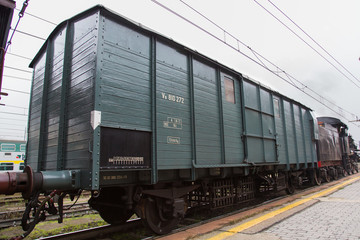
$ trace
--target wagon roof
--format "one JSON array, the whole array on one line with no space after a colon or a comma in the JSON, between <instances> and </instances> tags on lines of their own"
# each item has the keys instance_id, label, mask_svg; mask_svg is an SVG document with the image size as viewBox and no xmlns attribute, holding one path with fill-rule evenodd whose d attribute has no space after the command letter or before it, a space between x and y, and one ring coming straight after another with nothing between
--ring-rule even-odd
<instances>
[{"instance_id":1,"label":"wagon roof","mask_svg":"<svg viewBox=\"0 0 360 240\"><path fill-rule=\"evenodd\" d=\"M108 16L118 21L126 24L138 29L139 30L149 34L156 35L157 38L164 40L170 44L176 45L178 47L190 53L213 64L221 67L221 68L234 74L242 77L258 85L263 88L268 90L274 94L280 96L285 99L289 101L294 102L298 104L307 109L313 110L299 102L284 95L274 90L267 86L260 83L260 82L240 73L239 72L224 65L215 60L208 57L177 42L170 38L151 29L120 14L101 5L97 5L76 15L60 23L51 33L39 51L31 62L29 66L32 69L41 56L46 49L48 41L54 37L58 32L66 26L68 22L73 22L84 17L96 12L100 11L102 15Z\"/></svg>"}]
</instances>

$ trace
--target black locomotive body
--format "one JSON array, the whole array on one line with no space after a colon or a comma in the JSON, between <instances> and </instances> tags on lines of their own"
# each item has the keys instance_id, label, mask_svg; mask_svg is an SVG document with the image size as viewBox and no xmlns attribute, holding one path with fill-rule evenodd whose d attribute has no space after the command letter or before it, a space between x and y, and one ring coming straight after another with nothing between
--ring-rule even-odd
<instances>
[{"instance_id":1,"label":"black locomotive body","mask_svg":"<svg viewBox=\"0 0 360 240\"><path fill-rule=\"evenodd\" d=\"M340 121L339 119L330 117L317 117L319 128L319 140L317 143L318 166L321 171L322 178L329 182L330 174L332 178L337 179L339 173L342 175L357 172L358 168L356 159L352 159L350 156L350 149L348 135L348 129L347 125Z\"/></svg>"}]
</instances>

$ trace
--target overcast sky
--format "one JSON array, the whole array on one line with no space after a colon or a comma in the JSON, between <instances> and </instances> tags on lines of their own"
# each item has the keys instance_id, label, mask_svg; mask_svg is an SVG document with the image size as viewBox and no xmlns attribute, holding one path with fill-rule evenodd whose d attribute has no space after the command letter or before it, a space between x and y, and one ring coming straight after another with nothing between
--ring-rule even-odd
<instances>
[{"instance_id":1,"label":"overcast sky","mask_svg":"<svg viewBox=\"0 0 360 240\"><path fill-rule=\"evenodd\" d=\"M360 85L360 13L360 0L337 1L333 0L303 0L299 1L272 0L272 2L336 59L341 65L334 60L283 15L268 0L227 0L219 1L211 0L183 1L202 13L252 49L256 54L202 18L180 1L175 0L171 1L158 0L163 4L199 25L221 39L225 38L228 45L236 48L253 59L265 63L270 69L279 73L285 80L290 81L287 76L261 59L259 53L297 80L292 80L297 86L324 103L327 108L313 99L223 43L217 40L175 15L150 0L110 1L79 0L75 1L30 0L25 15L20 21L18 30L46 39L56 25L34 18L31 14L57 24L97 4L101 4L110 9L158 32L176 41L240 72L283 94L300 102L311 108L317 116L330 116L340 118L349 126L349 131L358 143L360 139L360 123L350 123L346 120L356 120L360 115L359 101ZM29 101L31 71L28 67L31 60L18 57L13 54L32 59L43 44L44 40L16 32L5 60L3 91L10 95L2 98L0 102L7 105L0 108L0 139L24 139ZM266 11L272 13L314 48L312 49ZM15 11L12 23L13 27L18 19L18 11ZM21 9L23 2L17 0L17 8ZM324 98L316 96L312 91ZM322 58L314 49L322 55ZM303 85L295 81L300 81Z\"/></svg>"}]
</instances>

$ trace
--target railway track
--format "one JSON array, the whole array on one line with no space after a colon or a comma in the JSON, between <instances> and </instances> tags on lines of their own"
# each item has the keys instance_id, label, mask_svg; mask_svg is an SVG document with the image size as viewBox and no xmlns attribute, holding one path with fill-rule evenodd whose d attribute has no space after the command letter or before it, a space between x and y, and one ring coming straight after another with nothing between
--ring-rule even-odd
<instances>
[{"instance_id":1,"label":"railway track","mask_svg":"<svg viewBox=\"0 0 360 240\"><path fill-rule=\"evenodd\" d=\"M24 200L21 195L17 195L15 196L9 196L1 197L0 200L0 206L3 205L8 204L23 203L24 201Z\"/></svg>"},{"instance_id":2,"label":"railway track","mask_svg":"<svg viewBox=\"0 0 360 240\"><path fill-rule=\"evenodd\" d=\"M21 223L21 217L24 211L24 209L19 209L21 210L15 210L10 212L8 211L4 212L0 212L0 229L9 227L14 226L19 226ZM94 213L98 213L95 210L91 209L87 203L76 203L71 209L67 210L64 211L64 218L74 217L86 215ZM48 220L54 220L58 219L58 215L47 215L46 218ZM65 209L71 206L72 205L65 205L64 207Z\"/></svg>"},{"instance_id":3,"label":"railway track","mask_svg":"<svg viewBox=\"0 0 360 240\"><path fill-rule=\"evenodd\" d=\"M0 212L0 229L1 229L13 226L19 226L21 223L21 219L23 214L25 210L25 206L26 200L24 200L20 194L12 196L4 196L0 197L0 205L2 210ZM90 208L87 202L89 198L91 193L88 191L84 191L76 204L72 204L74 202L65 200L64 209L64 218L74 217L81 216L89 214L97 213L96 211ZM55 220L59 217L56 215L46 215L47 220Z\"/></svg>"},{"instance_id":4,"label":"railway track","mask_svg":"<svg viewBox=\"0 0 360 240\"><path fill-rule=\"evenodd\" d=\"M74 239L78 240L83 239L113 239L112 234L123 234L123 236L117 236L116 239L123 240L128 240L128 236L131 235L131 239L144 239L148 240L161 238L165 236L155 236L148 232L143 226L140 219L139 218L130 220L124 224L115 226L107 225L104 226L86 229L79 231L71 232L43 238L41 239ZM202 211L200 210L188 215L179 225L177 229L173 230L170 234L187 230L212 221L237 213L244 212L251 209L256 208L262 205L271 203L275 201L289 197L289 195L280 195L278 193L266 197L252 205L249 205L240 209L235 210L230 208L221 213L217 211L207 211L209 210ZM296 191L300 193L310 189L314 189L317 187L309 187ZM208 212L212 212L210 216ZM203 211L202 215L199 214ZM217 216L215 212L217 212Z\"/></svg>"},{"instance_id":5,"label":"railway track","mask_svg":"<svg viewBox=\"0 0 360 240\"><path fill-rule=\"evenodd\" d=\"M47 240L69 240L74 239L78 240L83 239L92 239L97 238L102 235L106 235L115 233L119 232L123 232L136 229L143 226L142 225L141 221L138 217L137 219L132 219L126 222L125 224L112 226L113 225L106 225L98 227L71 232L42 238L40 239Z\"/></svg>"},{"instance_id":6,"label":"railway track","mask_svg":"<svg viewBox=\"0 0 360 240\"><path fill-rule=\"evenodd\" d=\"M135 218L137 219L132 219L121 225L111 226L113 225L107 225L71 232L56 235L47 237L43 237L40 239L53 240L67 240L72 239L76 240L87 239L113 239L113 234L120 234L115 239L124 240L128 240L129 235L132 236L131 239L148 240L157 239L165 236L153 235L144 228L139 218ZM265 204L281 199L288 197L287 195L283 196L277 196L270 200L263 201L251 206L245 207L241 209L234 211L223 213L217 216L206 219L208 215L209 211L204 211L206 215L199 216L197 212L187 217L180 223L178 228L172 231L171 234L193 228L202 224L213 221L219 218L225 217L232 214L248 210L259 206ZM196 217L193 215L197 215Z\"/></svg>"},{"instance_id":7,"label":"railway track","mask_svg":"<svg viewBox=\"0 0 360 240\"><path fill-rule=\"evenodd\" d=\"M21 203L25 203L25 201L21 195L22 194L15 194L17 195L9 196L4 196L0 197L0 206L14 204ZM84 198L89 198L91 194L91 192L87 191L83 191L81 195L83 199Z\"/></svg>"},{"instance_id":8,"label":"railway track","mask_svg":"<svg viewBox=\"0 0 360 240\"><path fill-rule=\"evenodd\" d=\"M91 228L82 230L81 231L71 232L50 237L42 238L45 239L95 239L93 238L102 239L112 239L112 235L115 233L121 233L126 236L115 239L124 240L129 240L128 235L137 236L130 239L156 239L164 236L153 236L143 228L140 219L133 219L125 224L116 226L107 225L100 227ZM267 195L255 204L237 209L231 207L217 216L208 213L216 211L204 211L200 217L200 211L190 212L180 224L178 228L172 231L171 234L184 231L227 216L247 211L258 207L264 205L270 204L276 201L287 198L291 199L294 195L285 195L283 192L273 193L274 194ZM340 181L342 180L338 180L330 183L326 183L319 186L307 186L301 189L297 189L295 196L296 195L311 191L316 192L321 187L331 186L332 183ZM87 208L82 210L84 212L91 210ZM64 213L68 216L72 215L69 213ZM54 218L47 218L50 219L56 219L56 215ZM9 225L14 225L11 221ZM80 215L87 213L79 213ZM21 224L18 222L14 224ZM347 177L341 179L347 179Z\"/></svg>"}]
</instances>

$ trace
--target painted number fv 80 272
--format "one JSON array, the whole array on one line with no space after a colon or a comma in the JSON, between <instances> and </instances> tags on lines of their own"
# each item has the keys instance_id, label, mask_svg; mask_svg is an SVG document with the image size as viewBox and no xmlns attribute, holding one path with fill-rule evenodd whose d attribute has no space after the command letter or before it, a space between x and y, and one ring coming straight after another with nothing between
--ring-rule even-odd
<instances>
[{"instance_id":1,"label":"painted number fv 80 272","mask_svg":"<svg viewBox=\"0 0 360 240\"><path fill-rule=\"evenodd\" d=\"M167 100L178 103L184 104L184 100L185 100L184 98L176 95L171 94L161 93L162 99Z\"/></svg>"}]
</instances>

